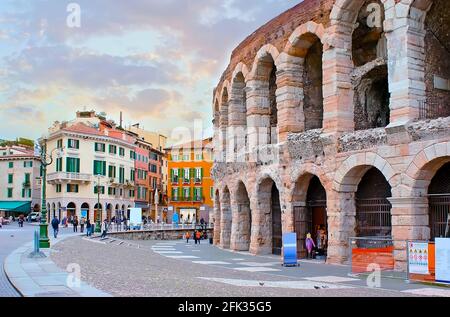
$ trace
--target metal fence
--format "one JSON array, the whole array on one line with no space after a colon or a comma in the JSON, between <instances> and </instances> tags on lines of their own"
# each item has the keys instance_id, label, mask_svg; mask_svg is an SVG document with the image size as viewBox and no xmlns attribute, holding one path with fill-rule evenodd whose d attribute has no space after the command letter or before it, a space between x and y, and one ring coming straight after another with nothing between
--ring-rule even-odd
<instances>
[{"instance_id":1,"label":"metal fence","mask_svg":"<svg viewBox=\"0 0 450 317\"><path fill-rule=\"evenodd\" d=\"M114 232L135 231L148 231L181 230L197 230L204 229L202 230L210 229L214 229L214 224L210 223L202 225L200 224L153 224L139 225L137 226L129 225L127 229L123 224L119 225L112 223L109 227L108 231L114 233Z\"/></svg>"},{"instance_id":2,"label":"metal fence","mask_svg":"<svg viewBox=\"0 0 450 317\"><path fill-rule=\"evenodd\" d=\"M442 117L446 117L450 116L450 106L448 102L437 100L424 100L419 102L419 117L421 120L428 119L436 119Z\"/></svg>"},{"instance_id":3,"label":"metal fence","mask_svg":"<svg viewBox=\"0 0 450 317\"><path fill-rule=\"evenodd\" d=\"M434 240L435 237L448 237L449 235L450 206L450 195L429 195L429 210L430 218L431 236Z\"/></svg>"},{"instance_id":4,"label":"metal fence","mask_svg":"<svg viewBox=\"0 0 450 317\"><path fill-rule=\"evenodd\" d=\"M358 235L362 237L374 237L376 236L387 237L391 235L391 203L385 198L375 198L371 199L356 199L356 221L357 225L356 230Z\"/></svg>"}]
</instances>

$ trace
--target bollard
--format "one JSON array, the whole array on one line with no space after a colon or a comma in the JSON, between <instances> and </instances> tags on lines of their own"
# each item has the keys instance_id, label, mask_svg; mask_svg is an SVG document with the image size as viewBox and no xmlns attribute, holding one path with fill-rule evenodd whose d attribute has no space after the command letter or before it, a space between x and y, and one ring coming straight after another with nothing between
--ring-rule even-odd
<instances>
[{"instance_id":1,"label":"bollard","mask_svg":"<svg viewBox=\"0 0 450 317\"><path fill-rule=\"evenodd\" d=\"M34 233L33 248L33 253L32 251L29 255L30 258L44 258L46 257L45 254L40 251L40 246L39 248L40 240L40 234L38 230L37 229Z\"/></svg>"}]
</instances>

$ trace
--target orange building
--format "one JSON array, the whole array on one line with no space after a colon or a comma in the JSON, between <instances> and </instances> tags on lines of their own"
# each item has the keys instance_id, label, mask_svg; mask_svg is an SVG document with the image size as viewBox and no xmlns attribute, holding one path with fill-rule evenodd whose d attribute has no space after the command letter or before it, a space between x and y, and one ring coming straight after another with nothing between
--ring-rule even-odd
<instances>
[{"instance_id":1,"label":"orange building","mask_svg":"<svg viewBox=\"0 0 450 317\"><path fill-rule=\"evenodd\" d=\"M214 184L211 178L211 170L213 162L212 155L212 138L200 141L195 141L185 144L177 145L166 149L168 157L168 166L169 180L168 185L169 205L167 215L167 221L171 222L173 214L177 213L181 222L191 223L194 219L198 223L202 218L209 223L209 214L213 212L213 198L214 192L213 188Z\"/></svg>"}]
</instances>

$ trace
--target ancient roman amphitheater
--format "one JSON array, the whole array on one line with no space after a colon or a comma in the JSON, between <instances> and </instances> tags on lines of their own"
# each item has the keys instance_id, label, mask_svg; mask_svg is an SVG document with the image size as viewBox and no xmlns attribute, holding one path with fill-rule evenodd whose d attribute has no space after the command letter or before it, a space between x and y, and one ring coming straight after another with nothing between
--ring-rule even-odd
<instances>
[{"instance_id":1,"label":"ancient roman amphitheater","mask_svg":"<svg viewBox=\"0 0 450 317\"><path fill-rule=\"evenodd\" d=\"M215 183L215 244L234 250L247 250L255 254L281 254L282 233L297 232L298 256L305 257L305 236L309 232L317 242L318 232L326 236L322 248L329 263L345 263L349 258L350 237L370 237L391 247L396 269L404 269L406 261L406 240L429 240L446 235L450 198L450 0L305 0L260 28L241 43L232 53L230 62L214 92L215 161L213 172Z\"/></svg>"}]
</instances>

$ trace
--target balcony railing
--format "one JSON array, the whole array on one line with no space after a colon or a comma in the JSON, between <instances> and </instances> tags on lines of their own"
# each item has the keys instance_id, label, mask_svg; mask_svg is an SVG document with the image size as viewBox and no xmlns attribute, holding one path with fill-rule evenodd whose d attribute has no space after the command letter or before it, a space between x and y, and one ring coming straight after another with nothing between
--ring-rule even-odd
<instances>
[{"instance_id":1,"label":"balcony railing","mask_svg":"<svg viewBox=\"0 0 450 317\"><path fill-rule=\"evenodd\" d=\"M419 117L421 120L430 119L436 119L442 117L446 117L450 116L450 105L448 102L436 100L426 100L424 101L420 101L419 104Z\"/></svg>"},{"instance_id":2,"label":"balcony railing","mask_svg":"<svg viewBox=\"0 0 450 317\"><path fill-rule=\"evenodd\" d=\"M52 173L47 176L47 181L50 182L75 181L86 182L91 182L91 177L93 177L89 174L78 173L62 172L55 172L57 173Z\"/></svg>"},{"instance_id":3,"label":"balcony railing","mask_svg":"<svg viewBox=\"0 0 450 317\"><path fill-rule=\"evenodd\" d=\"M171 197L169 198L170 202L204 202L204 197Z\"/></svg>"},{"instance_id":4,"label":"balcony railing","mask_svg":"<svg viewBox=\"0 0 450 317\"><path fill-rule=\"evenodd\" d=\"M26 188L31 186L31 183L29 181L25 181L24 183L23 181L23 187L25 187Z\"/></svg>"}]
</instances>

